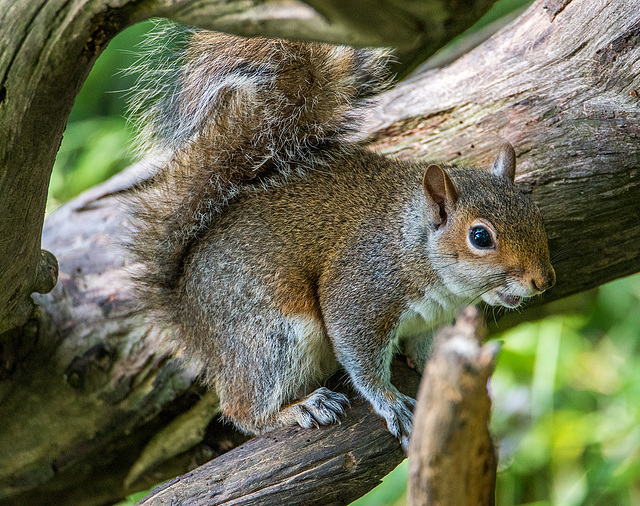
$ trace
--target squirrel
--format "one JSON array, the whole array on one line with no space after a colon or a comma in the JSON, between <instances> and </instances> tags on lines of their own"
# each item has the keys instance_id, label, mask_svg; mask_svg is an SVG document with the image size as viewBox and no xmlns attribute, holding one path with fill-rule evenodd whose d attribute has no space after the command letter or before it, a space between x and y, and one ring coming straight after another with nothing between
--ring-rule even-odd
<instances>
[{"instance_id":1,"label":"squirrel","mask_svg":"<svg viewBox=\"0 0 640 506\"><path fill-rule=\"evenodd\" d=\"M172 26L166 47L144 61L132 105L140 129L143 149L157 158L154 174L139 187L132 198L130 250L141 269L135 280L140 304L152 323L165 331L187 359L197 363L204 383L218 393L222 415L246 433L256 434L294 423L306 428L338 422L350 400L322 385L341 366L355 389L385 421L389 430L406 449L411 431L413 399L399 392L390 382L390 362L395 351L403 350L412 366L422 370L428 357L432 334L468 304L480 302L515 309L526 299L544 292L556 283L542 217L534 202L515 187L515 150L503 143L491 171L418 161L403 161L374 152L356 135L377 95L390 85L388 50L260 38L244 38L210 31Z\"/></svg>"}]
</instances>

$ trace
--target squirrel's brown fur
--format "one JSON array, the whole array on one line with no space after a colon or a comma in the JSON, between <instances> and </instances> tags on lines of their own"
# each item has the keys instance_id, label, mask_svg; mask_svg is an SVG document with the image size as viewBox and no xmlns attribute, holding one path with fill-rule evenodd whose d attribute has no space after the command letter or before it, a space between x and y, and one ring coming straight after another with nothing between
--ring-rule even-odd
<instances>
[{"instance_id":1,"label":"squirrel's brown fur","mask_svg":"<svg viewBox=\"0 0 640 506\"><path fill-rule=\"evenodd\" d=\"M390 54L384 49L360 49L268 39L243 39L225 34L193 30L175 26L159 35L171 42L159 57L141 62L141 78L131 104L133 115L140 128L141 151L150 151L165 159L152 182L147 182L134 207L139 225L132 249L145 263L146 273L137 281L146 285L145 300L151 308L170 307L185 257L194 241L206 230L224 205L240 193L282 184L291 175L302 175L311 170L320 170L345 156L352 148L347 138L358 128L370 98L388 84L386 64Z\"/></svg>"},{"instance_id":2,"label":"squirrel's brown fur","mask_svg":"<svg viewBox=\"0 0 640 506\"><path fill-rule=\"evenodd\" d=\"M349 139L363 118L370 98L386 86L386 51L262 39L247 39L204 31L187 31L184 42L169 60L169 70L152 73L138 95L143 138L162 158L154 178L139 191L132 203L135 229L130 248L145 269L137 279L142 306L201 367L204 380L220 394L222 413L244 431L255 433L294 422L306 427L336 421L348 399L319 385L340 363L357 390L364 395L406 447L411 425L411 399L399 393L389 381L389 361L398 343L419 368L427 358L430 332L452 317L460 308L479 299L511 307L553 285L555 280L540 212L513 184L514 159L512 148L504 146L492 172L405 162L382 156ZM174 84L153 87L153 75L172 75Z\"/></svg>"}]
</instances>

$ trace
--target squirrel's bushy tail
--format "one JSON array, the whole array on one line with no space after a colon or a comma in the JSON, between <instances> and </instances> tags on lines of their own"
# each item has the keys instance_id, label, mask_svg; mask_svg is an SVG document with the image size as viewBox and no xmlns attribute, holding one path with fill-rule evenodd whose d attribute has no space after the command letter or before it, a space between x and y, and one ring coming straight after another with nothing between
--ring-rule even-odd
<instances>
[{"instance_id":1,"label":"squirrel's bushy tail","mask_svg":"<svg viewBox=\"0 0 640 506\"><path fill-rule=\"evenodd\" d=\"M182 28L172 25L156 38L165 42L162 50L156 48L141 60L136 70L140 76L131 98L132 117L139 127L141 148L161 159L154 177L142 186L133 201L134 230L129 247L145 268L137 280L145 292L141 300L150 307L173 307L166 298L172 297L182 275L183 261L191 245L208 227L229 200L245 189L281 184L291 175L304 173L345 154L350 148L349 138L359 127L371 98L388 84L388 51L383 49L356 49L344 46L257 38L249 39L219 33Z\"/></svg>"}]
</instances>

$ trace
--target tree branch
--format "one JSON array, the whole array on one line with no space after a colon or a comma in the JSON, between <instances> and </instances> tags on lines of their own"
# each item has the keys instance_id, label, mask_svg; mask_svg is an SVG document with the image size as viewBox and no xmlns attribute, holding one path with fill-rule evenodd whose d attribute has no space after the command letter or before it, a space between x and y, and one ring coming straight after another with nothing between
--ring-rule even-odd
<instances>
[{"instance_id":1,"label":"tree branch","mask_svg":"<svg viewBox=\"0 0 640 506\"><path fill-rule=\"evenodd\" d=\"M470 307L461 314L454 326L444 328L436 335L433 355L427 365L420 385L415 412L415 420L409 452L409 503L413 505L437 504L441 506L471 504L489 506L495 505L495 491L497 459L489 430L491 403L487 390L487 382L494 369L498 345L494 344L482 346L484 330L478 310Z\"/></svg>"}]
</instances>

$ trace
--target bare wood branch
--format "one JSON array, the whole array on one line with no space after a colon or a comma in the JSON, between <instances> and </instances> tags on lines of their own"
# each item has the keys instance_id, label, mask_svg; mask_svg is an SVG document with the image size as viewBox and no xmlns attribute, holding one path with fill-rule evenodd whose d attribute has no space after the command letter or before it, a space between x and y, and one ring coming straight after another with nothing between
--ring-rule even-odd
<instances>
[{"instance_id":1,"label":"bare wood branch","mask_svg":"<svg viewBox=\"0 0 640 506\"><path fill-rule=\"evenodd\" d=\"M457 320L455 325L444 329L437 335L433 356L428 363L419 389L415 414L415 422L409 450L409 503L413 505L437 504L443 506L469 504L492 506L495 502L495 490L497 459L488 427L490 419L491 402L487 390L487 382L493 370L498 349L497 344L481 346L483 330L481 319L476 308L467 308Z\"/></svg>"}]
</instances>

